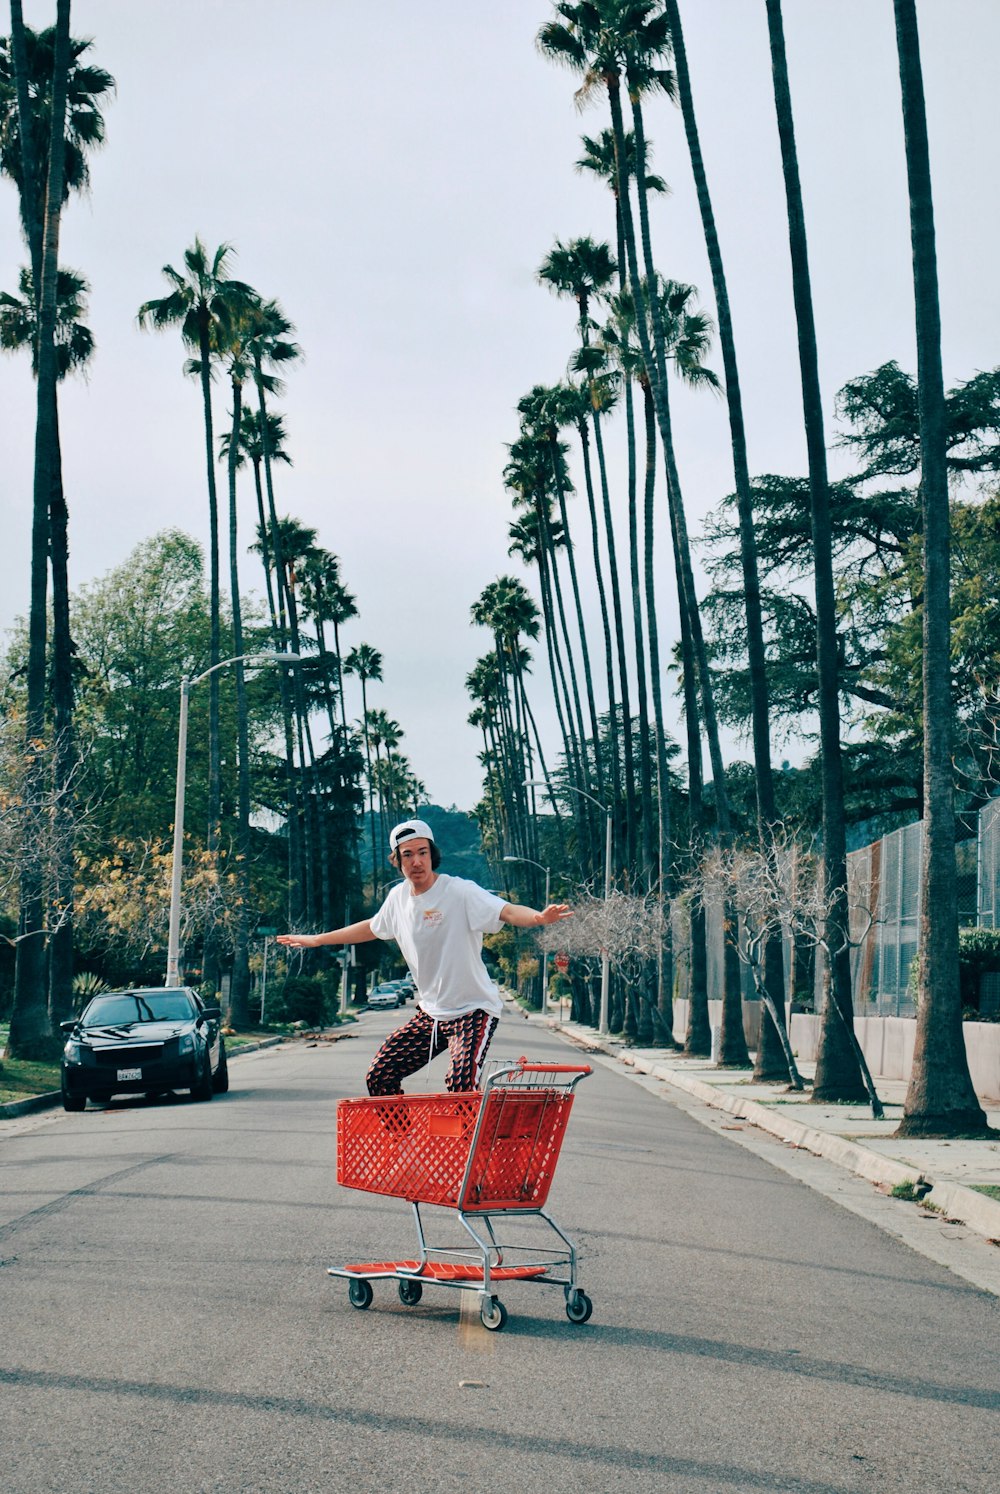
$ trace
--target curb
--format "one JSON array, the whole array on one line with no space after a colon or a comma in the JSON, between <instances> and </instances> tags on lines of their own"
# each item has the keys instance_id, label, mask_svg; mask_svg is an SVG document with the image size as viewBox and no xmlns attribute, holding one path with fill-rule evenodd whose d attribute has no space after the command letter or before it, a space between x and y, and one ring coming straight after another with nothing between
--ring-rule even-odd
<instances>
[{"instance_id":1,"label":"curb","mask_svg":"<svg viewBox=\"0 0 1000 1494\"><path fill-rule=\"evenodd\" d=\"M991 1242L1000 1241L1000 1202L959 1183L947 1181L936 1182L918 1167L878 1153L838 1135L822 1131L777 1113L762 1103L719 1092L716 1087L655 1062L633 1056L586 1034L568 1031L555 1021L551 1025L576 1045L593 1052L601 1052L623 1064L686 1093L705 1104L742 1119L788 1143L821 1156L875 1184L891 1187L907 1183L925 1186L921 1201L939 1208L946 1219L959 1221Z\"/></svg>"},{"instance_id":2,"label":"curb","mask_svg":"<svg viewBox=\"0 0 1000 1494\"><path fill-rule=\"evenodd\" d=\"M50 1108L61 1103L61 1092L56 1091L0 1105L0 1119L10 1119L26 1114Z\"/></svg>"},{"instance_id":3,"label":"curb","mask_svg":"<svg viewBox=\"0 0 1000 1494\"><path fill-rule=\"evenodd\" d=\"M16 1118L23 1115L56 1107L62 1103L61 1091L56 1091L0 1105L0 1120ZM286 1040L284 1035L244 1046L231 1054L227 1054L227 1061L231 1061L264 1048L275 1046Z\"/></svg>"}]
</instances>

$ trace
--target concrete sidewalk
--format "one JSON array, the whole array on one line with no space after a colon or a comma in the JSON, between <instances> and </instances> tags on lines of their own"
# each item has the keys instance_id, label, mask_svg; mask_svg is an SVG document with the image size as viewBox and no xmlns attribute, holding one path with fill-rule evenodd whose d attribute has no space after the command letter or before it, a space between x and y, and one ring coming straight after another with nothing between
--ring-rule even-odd
<instances>
[{"instance_id":1,"label":"concrete sidewalk","mask_svg":"<svg viewBox=\"0 0 1000 1494\"><path fill-rule=\"evenodd\" d=\"M898 1139L893 1135L902 1117L905 1082L874 1077L876 1090L886 1110L883 1120L875 1121L868 1104L817 1104L808 1089L800 1095L783 1085L752 1083L749 1072L720 1069L706 1059L687 1058L672 1050L634 1048L597 1035L594 1030L568 1021L531 1015L530 1022L545 1022L581 1048L609 1055L619 1062L797 1146L820 1155L887 1190L909 1184L924 1206L931 1206L949 1220L960 1221L992 1243L1000 1244L1000 1139L946 1141ZM1000 1131L1000 1110L983 1104L991 1126ZM812 1081L813 1065L799 1064L804 1081ZM993 1197L981 1189L996 1189Z\"/></svg>"}]
</instances>

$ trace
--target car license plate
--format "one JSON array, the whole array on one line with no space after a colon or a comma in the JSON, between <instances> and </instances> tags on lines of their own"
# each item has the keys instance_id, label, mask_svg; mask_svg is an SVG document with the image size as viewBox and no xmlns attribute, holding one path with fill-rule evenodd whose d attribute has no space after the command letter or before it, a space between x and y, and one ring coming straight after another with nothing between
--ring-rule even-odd
<instances>
[{"instance_id":1,"label":"car license plate","mask_svg":"<svg viewBox=\"0 0 1000 1494\"><path fill-rule=\"evenodd\" d=\"M117 1078L119 1082L137 1081L142 1079L142 1071L141 1067L135 1067L131 1068L119 1068L117 1071Z\"/></svg>"}]
</instances>

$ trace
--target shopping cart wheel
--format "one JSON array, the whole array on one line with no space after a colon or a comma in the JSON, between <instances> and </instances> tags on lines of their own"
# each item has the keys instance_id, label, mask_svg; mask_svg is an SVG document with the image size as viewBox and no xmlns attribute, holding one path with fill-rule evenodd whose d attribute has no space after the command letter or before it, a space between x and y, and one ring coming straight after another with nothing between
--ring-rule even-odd
<instances>
[{"instance_id":1,"label":"shopping cart wheel","mask_svg":"<svg viewBox=\"0 0 1000 1494\"><path fill-rule=\"evenodd\" d=\"M349 1284L349 1300L354 1307L360 1310L368 1309L373 1299L373 1290L370 1283L364 1279L352 1279Z\"/></svg>"},{"instance_id":2,"label":"shopping cart wheel","mask_svg":"<svg viewBox=\"0 0 1000 1494\"><path fill-rule=\"evenodd\" d=\"M398 1293L401 1303L406 1306L415 1306L420 1302L422 1295L422 1285L419 1281L411 1279L400 1279L398 1285Z\"/></svg>"},{"instance_id":3,"label":"shopping cart wheel","mask_svg":"<svg viewBox=\"0 0 1000 1494\"><path fill-rule=\"evenodd\" d=\"M495 1298L488 1298L483 1301L480 1314L483 1327L493 1332L502 1330L506 1324L508 1319L507 1311L502 1302Z\"/></svg>"},{"instance_id":4,"label":"shopping cart wheel","mask_svg":"<svg viewBox=\"0 0 1000 1494\"><path fill-rule=\"evenodd\" d=\"M567 1297L566 1306L567 1317L571 1322L581 1324L588 1321L592 1315L593 1307L591 1299L581 1290L575 1290Z\"/></svg>"}]
</instances>

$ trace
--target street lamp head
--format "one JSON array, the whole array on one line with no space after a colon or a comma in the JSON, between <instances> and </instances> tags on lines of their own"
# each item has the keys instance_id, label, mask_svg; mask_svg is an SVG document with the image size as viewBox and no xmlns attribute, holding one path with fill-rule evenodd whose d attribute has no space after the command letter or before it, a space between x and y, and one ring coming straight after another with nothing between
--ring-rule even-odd
<instances>
[{"instance_id":1,"label":"street lamp head","mask_svg":"<svg viewBox=\"0 0 1000 1494\"><path fill-rule=\"evenodd\" d=\"M282 664L291 664L301 661L301 654L291 651L278 651L268 650L254 656L259 660Z\"/></svg>"}]
</instances>

